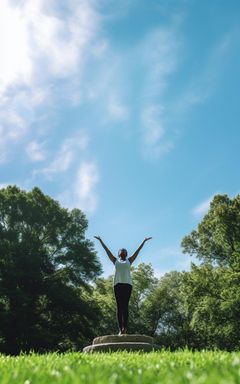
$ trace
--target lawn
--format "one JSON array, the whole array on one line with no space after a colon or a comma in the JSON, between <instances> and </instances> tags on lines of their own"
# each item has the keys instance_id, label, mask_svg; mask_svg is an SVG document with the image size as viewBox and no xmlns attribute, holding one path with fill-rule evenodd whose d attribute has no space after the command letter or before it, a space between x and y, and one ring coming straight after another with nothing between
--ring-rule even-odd
<instances>
[{"instance_id":1,"label":"lawn","mask_svg":"<svg viewBox=\"0 0 240 384\"><path fill-rule=\"evenodd\" d=\"M0 383L3 384L9 383L26 384L38 383L42 384L57 383L66 384L85 383L98 384L96 383L107 384L139 383L153 384L157 383L182 384L188 383L197 384L209 383L210 384L223 384L240 383L240 352L232 353L217 351L210 351L192 352L187 350L172 352L162 350L162 351L148 353L130 352L100 353L90 354L86 354L74 352L62 354L52 353L40 355L33 353L29 355L22 354L16 357L0 355Z\"/></svg>"}]
</instances>

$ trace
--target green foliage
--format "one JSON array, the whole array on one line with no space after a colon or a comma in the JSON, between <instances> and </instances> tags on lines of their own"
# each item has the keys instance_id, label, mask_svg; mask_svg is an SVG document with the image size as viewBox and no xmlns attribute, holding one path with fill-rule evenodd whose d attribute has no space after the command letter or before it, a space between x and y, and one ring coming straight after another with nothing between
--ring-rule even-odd
<instances>
[{"instance_id":1,"label":"green foliage","mask_svg":"<svg viewBox=\"0 0 240 384\"><path fill-rule=\"evenodd\" d=\"M116 310L116 306L113 288L113 276L109 276L107 279L101 278L96 279L94 286L93 294L93 298L97 304L101 314L99 322L96 324L95 333L96 336L100 335L109 334L116 334L118 327L117 328Z\"/></svg>"},{"instance_id":2,"label":"green foliage","mask_svg":"<svg viewBox=\"0 0 240 384\"><path fill-rule=\"evenodd\" d=\"M190 327L194 332L197 338L196 343L199 348L218 348L232 350L238 350L240 346L240 330L239 326L240 310L240 273L224 267L214 267L208 263L201 266L197 266L193 265L190 273L185 274L183 288L185 292L185 307L191 318Z\"/></svg>"},{"instance_id":3,"label":"green foliage","mask_svg":"<svg viewBox=\"0 0 240 384\"><path fill-rule=\"evenodd\" d=\"M148 325L154 328L148 328L148 333L154 336L159 344L169 348L174 349L188 345L189 347L193 347L193 336L189 324L189 317L184 307L184 293L182 289L183 280L185 273L183 272L171 271L173 272L167 273L159 280L158 285L146 299L144 304L144 308Z\"/></svg>"},{"instance_id":4,"label":"green foliage","mask_svg":"<svg viewBox=\"0 0 240 384\"><path fill-rule=\"evenodd\" d=\"M240 353L232 353L213 351L192 352L188 350L182 351L172 352L164 351L147 353L121 352L88 354L78 353L56 354L56 353L40 355L35 354L27 355L23 354L17 357L0 356L0 382L6 384L17 384L22 383L29 384L34 383L43 384L47 383L72 384L82 383L111 384L137 384L141 383L148 384L156 383L173 384L201 383L208 384L219 384L224 383L231 384L235 384L239 383L240 377L239 373L240 367Z\"/></svg>"},{"instance_id":5,"label":"green foliage","mask_svg":"<svg viewBox=\"0 0 240 384\"><path fill-rule=\"evenodd\" d=\"M132 267L132 271L133 287L132 294L130 300L129 305L131 309L129 312L129 320L128 333L137 333L144 334L148 333L148 326L146 317L146 313L144 304L146 299L151 292L155 289L158 280L154 276L154 271L151 264L140 263L137 267Z\"/></svg>"},{"instance_id":6,"label":"green foliage","mask_svg":"<svg viewBox=\"0 0 240 384\"><path fill-rule=\"evenodd\" d=\"M183 286L185 307L187 312L190 317L190 326L195 335L196 340L195 343L198 348L204 347L209 348L217 347L230 350L239 349L240 345L240 329L239 325L240 313L240 194L231 199L226 195L216 195L210 205L210 209L201 222L198 227L182 240L182 246L185 253L195 254L202 262L201 266L192 265L191 271L185 275Z\"/></svg>"},{"instance_id":7,"label":"green foliage","mask_svg":"<svg viewBox=\"0 0 240 384\"><path fill-rule=\"evenodd\" d=\"M0 346L1 350L10 353L17 353L21 350L27 351L31 349L38 350L65 348L73 345L73 343L81 344L93 335L93 329L98 313L96 304L85 296L90 296L91 288L88 282L94 278L100 273L101 269L91 242L85 238L85 232L87 228L87 221L85 215L80 210L74 209L70 211L61 207L56 201L42 193L40 189L35 188L30 192L23 191L15 186L10 186L0 191Z\"/></svg>"},{"instance_id":8,"label":"green foliage","mask_svg":"<svg viewBox=\"0 0 240 384\"><path fill-rule=\"evenodd\" d=\"M209 262L221 266L229 267L236 271L240 271L240 194L231 199L226 195L216 195L211 202L209 211L198 226L197 230L193 230L190 235L183 238L182 242L183 252L195 255L204 262Z\"/></svg>"},{"instance_id":9,"label":"green foliage","mask_svg":"<svg viewBox=\"0 0 240 384\"><path fill-rule=\"evenodd\" d=\"M58 203L35 188L30 192L25 192L14 186L0 190L0 351L13 354L23 351L63 350L78 348L91 343L93 337L103 334L117 333L116 305L113 288L113 275L106 278L98 277L101 271L101 267L94 250L93 243L85 238L87 219L82 211L75 209L69 211L61 207ZM193 264L189 272L169 272L159 279L155 278L151 264L140 263L137 268L132 267L133 289L129 305L129 316L128 333L148 334L154 336L157 343L172 350L186 346L193 349L216 348L231 350L238 350L240 346L240 209L240 194L232 199L225 195L216 195L212 201L209 211L195 230L182 240L183 251L197 256L203 263L198 266Z\"/></svg>"}]
</instances>

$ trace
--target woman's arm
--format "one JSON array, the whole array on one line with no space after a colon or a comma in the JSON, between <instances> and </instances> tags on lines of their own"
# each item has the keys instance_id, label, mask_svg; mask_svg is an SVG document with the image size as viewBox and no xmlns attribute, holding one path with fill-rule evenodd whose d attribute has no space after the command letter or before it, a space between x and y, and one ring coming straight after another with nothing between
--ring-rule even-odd
<instances>
[{"instance_id":1,"label":"woman's arm","mask_svg":"<svg viewBox=\"0 0 240 384\"><path fill-rule=\"evenodd\" d=\"M138 255L139 252L142 248L146 241L150 240L151 239L153 238L151 237L147 237L149 238L145 238L134 253L133 252L132 256L127 259L130 261L131 265L132 264L134 260L135 260Z\"/></svg>"},{"instance_id":2,"label":"woman's arm","mask_svg":"<svg viewBox=\"0 0 240 384\"><path fill-rule=\"evenodd\" d=\"M114 263L115 263L116 259L108 248L104 243L100 237L101 236L94 236L94 238L95 238L100 241L100 242L102 246L106 252L110 260Z\"/></svg>"}]
</instances>

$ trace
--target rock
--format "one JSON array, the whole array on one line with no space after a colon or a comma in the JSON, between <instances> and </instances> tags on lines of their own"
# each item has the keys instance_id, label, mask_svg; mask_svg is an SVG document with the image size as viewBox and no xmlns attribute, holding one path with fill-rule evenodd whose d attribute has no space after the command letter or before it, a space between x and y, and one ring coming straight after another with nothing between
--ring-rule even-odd
<instances>
[{"instance_id":1,"label":"rock","mask_svg":"<svg viewBox=\"0 0 240 384\"><path fill-rule=\"evenodd\" d=\"M152 337L144 335L130 335L127 334L123 335L111 335L101 336L94 339L92 345L88 346L83 349L83 352L87 353L98 352L108 352L125 350L128 351L137 351L148 352L160 349L158 345L154 344L154 341Z\"/></svg>"},{"instance_id":2,"label":"rock","mask_svg":"<svg viewBox=\"0 0 240 384\"><path fill-rule=\"evenodd\" d=\"M111 335L101 336L94 339L93 342L94 346L96 344L115 343L120 343L133 342L138 343L138 342L142 343L146 343L153 344L153 340L154 341L152 337L144 335L132 334L127 334L123 335Z\"/></svg>"}]
</instances>

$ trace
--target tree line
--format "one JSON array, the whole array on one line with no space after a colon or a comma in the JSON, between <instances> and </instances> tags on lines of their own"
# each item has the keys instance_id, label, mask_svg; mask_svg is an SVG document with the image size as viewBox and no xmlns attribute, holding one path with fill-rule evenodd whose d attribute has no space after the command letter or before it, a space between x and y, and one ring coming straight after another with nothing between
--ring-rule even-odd
<instances>
[{"instance_id":1,"label":"tree line","mask_svg":"<svg viewBox=\"0 0 240 384\"><path fill-rule=\"evenodd\" d=\"M112 284L113 276L101 278L102 268L92 242L85 235L88 223L85 214L79 209L67 210L36 187L30 192L23 191L16 186L9 186L0 190L0 353L17 354L21 351L62 351L80 349L91 341L96 335L117 333L116 308ZM199 266L192 263L190 271L172 271L157 279L151 264L140 263L137 268L131 267L134 287L129 306L129 333L141 333L153 336L158 344L172 350L187 346L192 349L215 348L230 350L238 350L240 345L240 195L230 198L226 195L216 195L211 202L209 210L197 227L188 235L184 237L181 244L184 253L196 256L200 262Z\"/></svg>"}]
</instances>

